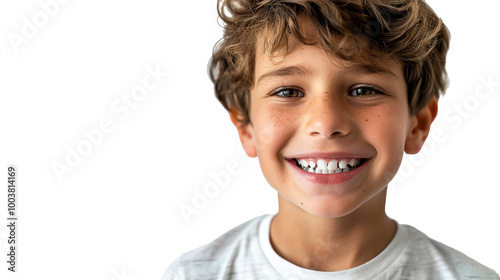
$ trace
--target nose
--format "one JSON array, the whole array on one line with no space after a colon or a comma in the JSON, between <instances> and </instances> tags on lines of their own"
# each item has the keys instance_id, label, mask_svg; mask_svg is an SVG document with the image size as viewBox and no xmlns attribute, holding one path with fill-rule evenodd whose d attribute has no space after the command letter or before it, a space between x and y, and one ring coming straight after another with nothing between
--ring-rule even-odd
<instances>
[{"instance_id":1,"label":"nose","mask_svg":"<svg viewBox=\"0 0 500 280\"><path fill-rule=\"evenodd\" d=\"M306 115L307 113L306 130L310 136L321 137L327 139L344 136L350 133L350 124L348 108L344 106L341 98L335 97L332 93L325 92L325 93L313 99L308 105Z\"/></svg>"}]
</instances>

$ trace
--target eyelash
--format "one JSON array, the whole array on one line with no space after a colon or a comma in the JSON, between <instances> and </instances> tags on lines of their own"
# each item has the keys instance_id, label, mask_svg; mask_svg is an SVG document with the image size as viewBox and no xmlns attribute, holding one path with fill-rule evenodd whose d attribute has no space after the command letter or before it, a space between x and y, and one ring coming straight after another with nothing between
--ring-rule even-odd
<instances>
[{"instance_id":1,"label":"eyelash","mask_svg":"<svg viewBox=\"0 0 500 280\"><path fill-rule=\"evenodd\" d=\"M287 99L289 99L299 97L299 98L304 97L305 94L299 89L291 87L286 87L282 86L271 91L270 96L276 96L280 98ZM303 95L301 96L283 96L277 95L285 91L297 93L295 94L299 95Z\"/></svg>"},{"instance_id":2,"label":"eyelash","mask_svg":"<svg viewBox=\"0 0 500 280\"><path fill-rule=\"evenodd\" d=\"M304 97L305 94L299 89L291 87L288 87L282 86L271 91L270 96L276 96L280 98L287 99L289 99L299 97L299 98ZM387 94L380 89L376 87L372 86L360 86L349 90L348 95L353 97L357 97L375 95L385 95ZM281 96L278 94L285 92L292 92L296 94L295 96ZM367 90L373 92L370 94L366 94ZM357 91L356 95L352 95L353 91ZM364 92L360 92L361 89ZM302 96L297 96L300 95Z\"/></svg>"},{"instance_id":3,"label":"eyelash","mask_svg":"<svg viewBox=\"0 0 500 280\"><path fill-rule=\"evenodd\" d=\"M380 89L376 87L372 86L359 86L359 87L349 90L349 96L357 97L362 96L367 96L375 94L376 95L385 95L387 94ZM351 95L351 93L355 91L359 91L360 90L364 90L365 92L368 90L372 92L372 94L365 94Z\"/></svg>"}]
</instances>

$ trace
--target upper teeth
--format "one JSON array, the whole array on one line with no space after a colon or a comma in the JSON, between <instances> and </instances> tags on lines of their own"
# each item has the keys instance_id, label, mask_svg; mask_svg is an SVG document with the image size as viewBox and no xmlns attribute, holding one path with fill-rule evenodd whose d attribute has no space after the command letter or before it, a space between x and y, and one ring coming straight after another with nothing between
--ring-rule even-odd
<instances>
[{"instance_id":1,"label":"upper teeth","mask_svg":"<svg viewBox=\"0 0 500 280\"><path fill-rule=\"evenodd\" d=\"M350 171L358 166L361 160L362 159L330 159L332 160L326 159L296 159L296 161L300 167L304 170L312 173L329 174L344 172Z\"/></svg>"}]
</instances>

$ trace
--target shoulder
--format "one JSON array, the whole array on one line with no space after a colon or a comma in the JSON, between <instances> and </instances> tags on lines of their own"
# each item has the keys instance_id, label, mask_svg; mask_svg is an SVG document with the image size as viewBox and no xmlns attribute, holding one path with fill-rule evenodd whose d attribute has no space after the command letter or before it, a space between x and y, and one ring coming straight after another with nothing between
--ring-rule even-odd
<instances>
[{"instance_id":1,"label":"shoulder","mask_svg":"<svg viewBox=\"0 0 500 280\"><path fill-rule=\"evenodd\" d=\"M183 254L170 265L161 280L174 279L218 279L221 273L228 273L228 270L234 270L235 266L245 265L244 262L248 262L257 259L262 255L258 239L258 234L259 224L270 215L263 215L250 220L230 230L211 242L203 246Z\"/></svg>"},{"instance_id":2,"label":"shoulder","mask_svg":"<svg viewBox=\"0 0 500 280\"><path fill-rule=\"evenodd\" d=\"M428 237L428 236L411 226L405 225L400 226L408 232L408 243L404 255L407 259L404 263L413 264L418 264L419 267L434 275L442 275L444 279L448 277L454 277L451 279L500 279L497 273L491 269L483 265L459 251Z\"/></svg>"}]
</instances>

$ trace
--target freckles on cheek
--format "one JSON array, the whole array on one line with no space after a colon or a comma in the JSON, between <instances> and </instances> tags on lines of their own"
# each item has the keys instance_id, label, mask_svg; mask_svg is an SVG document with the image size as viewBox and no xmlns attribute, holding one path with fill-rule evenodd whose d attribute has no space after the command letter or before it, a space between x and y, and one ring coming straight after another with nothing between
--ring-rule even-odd
<instances>
[{"instance_id":1,"label":"freckles on cheek","mask_svg":"<svg viewBox=\"0 0 500 280\"><path fill-rule=\"evenodd\" d=\"M382 108L379 110L374 111L369 114L362 117L362 122L368 132L369 137L375 140L379 143L383 142L386 143L390 143L395 148L404 146L405 133L405 129L403 112L394 108Z\"/></svg>"},{"instance_id":2,"label":"freckles on cheek","mask_svg":"<svg viewBox=\"0 0 500 280\"><path fill-rule=\"evenodd\" d=\"M286 140L289 136L287 132L291 127L290 123L293 121L293 118L283 110L272 108L266 108L258 112L258 122L259 124L256 130L258 141L257 145L261 148L265 148L263 145L267 147L278 145L283 145Z\"/></svg>"}]
</instances>

